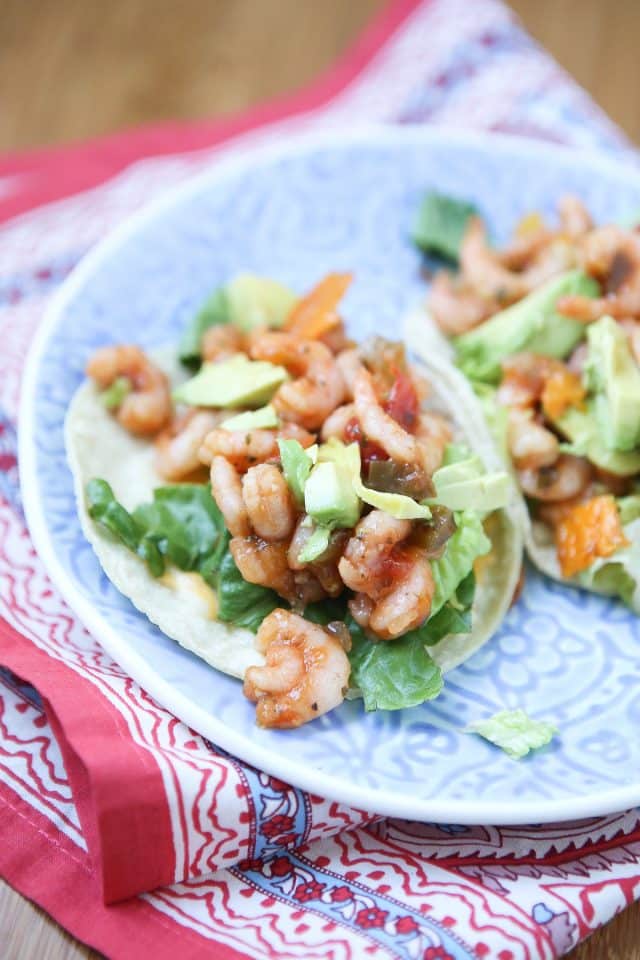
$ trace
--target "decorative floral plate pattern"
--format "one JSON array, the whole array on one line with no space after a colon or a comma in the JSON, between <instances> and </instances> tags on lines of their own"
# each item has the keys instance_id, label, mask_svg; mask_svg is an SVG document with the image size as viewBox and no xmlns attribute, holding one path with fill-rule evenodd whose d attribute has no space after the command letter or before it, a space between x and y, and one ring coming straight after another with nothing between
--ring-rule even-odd
<instances>
[{"instance_id":1,"label":"decorative floral plate pattern","mask_svg":"<svg viewBox=\"0 0 640 960\"><path fill-rule=\"evenodd\" d=\"M174 340L207 293L240 269L275 277L301 291L329 270L353 270L356 278L345 300L344 314L358 339L373 331L397 337L403 316L425 296L420 259L407 237L420 196L427 187L470 197L483 211L500 239L522 214L535 208L552 216L557 198L568 190L583 197L598 219L613 219L640 207L640 174L614 163L523 140L382 127L346 135L304 139L225 162L133 220L96 249L69 278L48 313L32 353L24 386L21 434L21 473L26 513L37 548L67 600L113 657L160 702L203 734L245 760L299 786L378 813L451 823L516 823L577 818L640 804L640 621L619 603L550 583L529 570L523 596L493 640L462 667L448 675L444 693L434 702L404 712L365 714L361 702L352 702L296 732L259 731L237 681L218 673L159 632L107 581L80 529L64 447L63 418L91 350L103 343L135 340L148 348ZM467 723L518 705L534 716L554 721L561 733L548 748L517 764L479 738L462 732Z\"/></svg>"}]
</instances>

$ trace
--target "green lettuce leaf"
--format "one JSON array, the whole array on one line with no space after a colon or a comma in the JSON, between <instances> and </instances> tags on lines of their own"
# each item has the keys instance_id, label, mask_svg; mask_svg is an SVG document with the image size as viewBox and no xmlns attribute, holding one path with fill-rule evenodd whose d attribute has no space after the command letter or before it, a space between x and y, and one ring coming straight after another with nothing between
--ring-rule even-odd
<instances>
[{"instance_id":1,"label":"green lettuce leaf","mask_svg":"<svg viewBox=\"0 0 640 960\"><path fill-rule=\"evenodd\" d=\"M211 586L215 586L215 575L227 546L227 537L222 516L211 494L209 485L181 484L155 489L152 502L138 506L133 513L129 513L116 498L110 485L102 479L94 478L87 484L86 493L89 515L147 563L149 571L154 577L164 574L167 560L182 570L199 572Z\"/></svg>"},{"instance_id":2,"label":"green lettuce leaf","mask_svg":"<svg viewBox=\"0 0 640 960\"><path fill-rule=\"evenodd\" d=\"M191 484L177 484L173 486L155 489L152 503L143 504L135 509L132 516L140 528L156 541L163 555L178 568L187 571L199 571L204 562L212 556L220 557L226 546L223 518L212 496L209 485Z\"/></svg>"},{"instance_id":3,"label":"green lettuce leaf","mask_svg":"<svg viewBox=\"0 0 640 960\"><path fill-rule=\"evenodd\" d=\"M458 261L461 244L469 217L478 213L477 209L469 202L434 192L429 192L423 198L412 233L413 242L424 252L445 258L454 262Z\"/></svg>"},{"instance_id":4,"label":"green lettuce leaf","mask_svg":"<svg viewBox=\"0 0 640 960\"><path fill-rule=\"evenodd\" d=\"M476 733L502 749L513 759L520 759L527 755L530 751L547 745L558 731L554 725L545 721L538 721L530 719L522 709L517 709L512 711L504 710L485 720L474 723L467 727L467 732Z\"/></svg>"},{"instance_id":5,"label":"green lettuce leaf","mask_svg":"<svg viewBox=\"0 0 640 960\"><path fill-rule=\"evenodd\" d=\"M146 536L145 530L138 524L134 518L117 500L110 485L104 479L94 478L87 483L85 492L88 511L91 518L105 530L144 560L152 576L161 576L165 570L165 563L163 555L154 539Z\"/></svg>"},{"instance_id":6,"label":"green lettuce leaf","mask_svg":"<svg viewBox=\"0 0 640 960\"><path fill-rule=\"evenodd\" d=\"M203 303L184 331L179 346L179 358L183 365L190 369L197 370L201 364L202 358L201 346L204 333L211 327L228 323L230 319L229 303L224 287L213 292Z\"/></svg>"},{"instance_id":7,"label":"green lettuce leaf","mask_svg":"<svg viewBox=\"0 0 640 960\"><path fill-rule=\"evenodd\" d=\"M491 542L483 528L481 518L473 511L464 511L455 515L457 529L448 541L443 555L430 563L435 584L435 591L432 606L432 618L454 595L458 587L472 571L476 558L491 552Z\"/></svg>"},{"instance_id":8,"label":"green lettuce leaf","mask_svg":"<svg viewBox=\"0 0 640 960\"><path fill-rule=\"evenodd\" d=\"M349 617L347 623L352 635L352 646L349 656L351 667L351 684L359 689L364 699L365 710L370 711L378 709L394 710L415 706L438 696L442 689L443 681L441 670L429 655L419 631L413 631L405 636L389 642L372 643Z\"/></svg>"},{"instance_id":9,"label":"green lettuce leaf","mask_svg":"<svg viewBox=\"0 0 640 960\"><path fill-rule=\"evenodd\" d=\"M218 618L222 621L257 632L264 618L276 608L289 606L276 592L261 586L249 583L243 579L228 548L221 561L216 584L218 604Z\"/></svg>"},{"instance_id":10,"label":"green lettuce leaf","mask_svg":"<svg viewBox=\"0 0 640 960\"><path fill-rule=\"evenodd\" d=\"M472 622L472 607L475 594L475 576L472 570L458 586L454 593L438 612L431 616L418 630L426 646L437 644L443 638L452 634L465 634L471 632Z\"/></svg>"},{"instance_id":11,"label":"green lettuce leaf","mask_svg":"<svg viewBox=\"0 0 640 960\"><path fill-rule=\"evenodd\" d=\"M620 516L620 520L623 526L624 526L639 518L640 518L640 494L634 493L617 499L617 505Z\"/></svg>"}]
</instances>

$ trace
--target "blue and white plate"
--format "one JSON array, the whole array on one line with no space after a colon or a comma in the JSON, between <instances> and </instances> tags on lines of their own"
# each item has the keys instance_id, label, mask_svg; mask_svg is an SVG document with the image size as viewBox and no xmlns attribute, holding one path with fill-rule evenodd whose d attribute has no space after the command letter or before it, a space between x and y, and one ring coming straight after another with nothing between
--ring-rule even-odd
<instances>
[{"instance_id":1,"label":"blue and white plate","mask_svg":"<svg viewBox=\"0 0 640 960\"><path fill-rule=\"evenodd\" d=\"M428 188L471 198L489 219L494 234L501 240L520 216L534 208L552 216L557 198L567 191L580 195L600 221L640 209L640 175L613 162L519 139L473 136L406 128L381 128L345 135L301 140L229 159L126 224L95 250L66 282L49 311L29 362L23 401L21 468L27 516L37 549L68 602L113 657L162 704L214 742L243 759L294 784L368 810L416 819L465 823L526 823L590 816L640 804L640 621L619 603L562 587L530 572L524 594L496 636L466 664L448 675L444 693L434 702L405 712L365 714L361 702L351 702L293 733L259 730L238 682L215 671L160 633L107 581L82 534L76 514L72 481L65 459L62 421L91 351L100 344L135 339L148 349L174 339L208 293L239 270L272 276L302 292L329 270L353 270L356 277L343 306L351 330L358 338L374 331L397 337L402 317L425 297L420 260L407 235L422 193ZM561 733L550 746L517 763L478 737L462 732L465 725L507 707L555 722Z\"/></svg>"}]
</instances>

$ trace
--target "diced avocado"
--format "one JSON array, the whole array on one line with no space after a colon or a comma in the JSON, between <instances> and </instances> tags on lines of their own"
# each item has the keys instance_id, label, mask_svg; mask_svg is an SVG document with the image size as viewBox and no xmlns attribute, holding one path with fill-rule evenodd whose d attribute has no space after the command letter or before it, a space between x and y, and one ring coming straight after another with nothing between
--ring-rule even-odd
<instances>
[{"instance_id":1,"label":"diced avocado","mask_svg":"<svg viewBox=\"0 0 640 960\"><path fill-rule=\"evenodd\" d=\"M596 297L600 292L595 280L578 269L551 280L512 306L498 313L478 327L454 339L458 365L471 380L498 382L501 374L501 361L508 356L523 351L529 351L560 359L565 358L585 334L585 324L560 314L554 309L558 299L569 294Z\"/></svg>"},{"instance_id":2,"label":"diced avocado","mask_svg":"<svg viewBox=\"0 0 640 960\"><path fill-rule=\"evenodd\" d=\"M359 497L367 504L388 514L396 519L418 519L427 520L431 518L431 511L428 505L419 502L406 495L372 490L364 486L358 476L354 483L354 488Z\"/></svg>"},{"instance_id":3,"label":"diced avocado","mask_svg":"<svg viewBox=\"0 0 640 960\"><path fill-rule=\"evenodd\" d=\"M174 400L194 406L227 408L238 407L260 407L269 401L279 386L288 376L284 368L265 361L251 361L242 355L237 355L224 362L204 364L197 374L174 391Z\"/></svg>"},{"instance_id":4,"label":"diced avocado","mask_svg":"<svg viewBox=\"0 0 640 960\"><path fill-rule=\"evenodd\" d=\"M433 475L434 484L438 484L441 488L478 478L486 473L483 462L477 454L473 454L467 449L464 458L458 456L439 468ZM450 443L449 448L454 446L461 452L466 450Z\"/></svg>"},{"instance_id":5,"label":"diced avocado","mask_svg":"<svg viewBox=\"0 0 640 960\"><path fill-rule=\"evenodd\" d=\"M460 247L469 218L479 212L471 203L434 192L429 192L423 198L412 234L413 242L425 252L437 255L452 261L458 261Z\"/></svg>"},{"instance_id":6,"label":"diced avocado","mask_svg":"<svg viewBox=\"0 0 640 960\"><path fill-rule=\"evenodd\" d=\"M347 528L355 526L360 516L360 501L353 488L350 473L334 461L318 462L312 469L304 489L305 511L319 524Z\"/></svg>"},{"instance_id":7,"label":"diced avocado","mask_svg":"<svg viewBox=\"0 0 640 960\"><path fill-rule=\"evenodd\" d=\"M115 379L111 385L99 394L100 400L107 410L115 410L121 405L126 396L130 393L133 388L131 380L125 376L120 376Z\"/></svg>"},{"instance_id":8,"label":"diced avocado","mask_svg":"<svg viewBox=\"0 0 640 960\"><path fill-rule=\"evenodd\" d=\"M318 559L327 550L331 533L331 527L319 525L315 529L299 554L297 559L301 563L309 563Z\"/></svg>"},{"instance_id":9,"label":"diced avocado","mask_svg":"<svg viewBox=\"0 0 640 960\"><path fill-rule=\"evenodd\" d=\"M220 424L221 428L229 431L277 428L281 424L273 405L269 404L256 410L246 411L231 417Z\"/></svg>"},{"instance_id":10,"label":"diced avocado","mask_svg":"<svg viewBox=\"0 0 640 960\"><path fill-rule=\"evenodd\" d=\"M434 473L433 478L437 496L428 502L434 502L453 510L473 510L484 513L505 507L511 496L511 480L505 470L487 474L481 459L474 454L463 460L456 460L448 465L442 467Z\"/></svg>"},{"instance_id":11,"label":"diced avocado","mask_svg":"<svg viewBox=\"0 0 640 960\"><path fill-rule=\"evenodd\" d=\"M637 492L624 497L617 498L617 505L621 524L624 526L640 518L640 496Z\"/></svg>"},{"instance_id":12,"label":"diced avocado","mask_svg":"<svg viewBox=\"0 0 640 960\"><path fill-rule=\"evenodd\" d=\"M296 439L279 439L278 444L284 477L299 506L304 503L304 489L314 463L312 455L302 447Z\"/></svg>"},{"instance_id":13,"label":"diced avocado","mask_svg":"<svg viewBox=\"0 0 640 960\"><path fill-rule=\"evenodd\" d=\"M454 484L445 488L437 497L437 502L453 511L466 510L474 510L481 513L485 513L504 508L509 501L511 486L510 478L506 472L499 472Z\"/></svg>"},{"instance_id":14,"label":"diced avocado","mask_svg":"<svg viewBox=\"0 0 640 960\"><path fill-rule=\"evenodd\" d=\"M197 369L201 361L201 345L204 334L210 327L228 323L230 319L228 300L224 288L220 288L212 293L203 303L184 331L179 346L179 359L184 365L193 369Z\"/></svg>"},{"instance_id":15,"label":"diced avocado","mask_svg":"<svg viewBox=\"0 0 640 960\"><path fill-rule=\"evenodd\" d=\"M291 290L274 280L245 273L236 276L227 286L226 291L229 307L229 314L231 322L240 329L246 332L262 326L273 327L282 327L290 311L298 298Z\"/></svg>"},{"instance_id":16,"label":"diced avocado","mask_svg":"<svg viewBox=\"0 0 640 960\"><path fill-rule=\"evenodd\" d=\"M624 331L611 317L606 316L589 326L587 334L588 354L584 372L585 383L590 391L595 394L595 410L605 446L611 450L627 452L637 447L640 439L640 371L633 357Z\"/></svg>"},{"instance_id":17,"label":"diced avocado","mask_svg":"<svg viewBox=\"0 0 640 960\"><path fill-rule=\"evenodd\" d=\"M640 451L623 452L610 450L606 445L598 421L594 401L590 399L584 411L574 407L568 408L562 416L553 421L555 427L570 441L572 454L588 458L594 465L607 472L620 476L629 476L640 472Z\"/></svg>"}]
</instances>

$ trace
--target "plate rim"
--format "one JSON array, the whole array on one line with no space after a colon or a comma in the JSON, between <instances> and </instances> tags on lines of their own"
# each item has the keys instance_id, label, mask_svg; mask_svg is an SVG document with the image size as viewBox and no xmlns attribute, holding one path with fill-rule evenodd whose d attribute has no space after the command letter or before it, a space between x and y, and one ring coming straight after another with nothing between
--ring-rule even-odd
<instances>
[{"instance_id":1,"label":"plate rim","mask_svg":"<svg viewBox=\"0 0 640 960\"><path fill-rule=\"evenodd\" d=\"M65 309L90 278L127 239L209 184L216 185L245 171L277 160L333 147L339 149L354 145L436 144L475 147L503 155L577 158L580 165L629 181L640 191L640 170L627 159L520 136L414 125L369 124L347 129L293 134L275 144L230 146L204 170L148 204L115 227L84 256L52 297L39 324L24 367L19 409L18 450L20 482L26 519L34 547L61 595L96 641L158 703L211 741L251 765L297 787L370 813L436 823L519 825L529 823L561 822L609 814L640 805L640 782L592 794L545 801L533 799L517 803L469 798L463 800L409 797L397 791L359 786L319 769L289 761L285 753L259 745L194 704L159 675L93 607L58 560L37 491L35 424L36 396L41 359Z\"/></svg>"}]
</instances>

